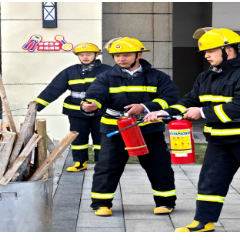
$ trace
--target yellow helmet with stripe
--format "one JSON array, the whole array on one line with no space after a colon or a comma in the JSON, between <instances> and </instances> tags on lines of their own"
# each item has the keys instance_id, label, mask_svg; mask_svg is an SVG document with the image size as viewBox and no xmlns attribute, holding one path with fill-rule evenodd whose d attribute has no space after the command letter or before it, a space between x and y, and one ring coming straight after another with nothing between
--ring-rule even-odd
<instances>
[{"instance_id":1,"label":"yellow helmet with stripe","mask_svg":"<svg viewBox=\"0 0 240 240\"><path fill-rule=\"evenodd\" d=\"M198 43L199 51L203 51L218 48L223 48L226 46L240 43L240 36L236 33L229 29L223 28L219 28L207 27L205 28L201 28L195 31L193 38L198 39Z\"/></svg>"},{"instance_id":2,"label":"yellow helmet with stripe","mask_svg":"<svg viewBox=\"0 0 240 240\"><path fill-rule=\"evenodd\" d=\"M102 54L100 48L99 50L98 46L92 43L89 43L85 42L87 43L82 43L75 46L73 50L73 53L77 55L78 53L83 52L93 52L97 53Z\"/></svg>"},{"instance_id":3,"label":"yellow helmet with stripe","mask_svg":"<svg viewBox=\"0 0 240 240\"><path fill-rule=\"evenodd\" d=\"M128 37L122 37L118 38L112 39L105 44L104 49L107 49L110 54L118 53L135 52L143 52L148 51L140 41L136 39Z\"/></svg>"}]
</instances>

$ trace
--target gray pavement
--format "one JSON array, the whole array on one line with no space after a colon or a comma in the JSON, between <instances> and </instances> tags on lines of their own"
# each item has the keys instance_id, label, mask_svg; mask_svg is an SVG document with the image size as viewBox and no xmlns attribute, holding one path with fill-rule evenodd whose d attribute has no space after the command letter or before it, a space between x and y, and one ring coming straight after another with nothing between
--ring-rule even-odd
<instances>
[{"instance_id":1,"label":"gray pavement","mask_svg":"<svg viewBox=\"0 0 240 240\"><path fill-rule=\"evenodd\" d=\"M190 224L193 220L195 210L198 178L201 166L196 164L180 165L172 165L175 175L175 182L177 195L176 208L171 214L161 215L154 215L153 210L155 206L153 199L151 186L146 174L139 164L127 164L116 191L112 209L113 213L112 217L102 217L96 216L90 207L91 201L91 192L92 178L94 171L94 164L88 164L88 170L81 172L66 173L66 167L73 165L71 151L65 151L63 158L58 159L55 165L55 176L54 180L55 184L54 188L55 192L53 200L53 221L52 232L173 232L176 227L184 226ZM214 225L217 232L240 232L240 172L237 172L231 184L228 195L227 195L219 221ZM199 126L193 126L198 133L199 139L195 138L195 142L201 140L203 144L205 141L201 132L203 122L199 122Z\"/></svg>"}]
</instances>

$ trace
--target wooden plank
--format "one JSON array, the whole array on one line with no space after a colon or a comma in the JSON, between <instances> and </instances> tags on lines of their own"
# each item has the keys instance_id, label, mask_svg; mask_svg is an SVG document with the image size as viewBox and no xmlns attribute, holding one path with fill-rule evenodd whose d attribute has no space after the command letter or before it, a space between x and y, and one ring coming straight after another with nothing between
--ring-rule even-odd
<instances>
[{"instance_id":1,"label":"wooden plank","mask_svg":"<svg viewBox=\"0 0 240 240\"><path fill-rule=\"evenodd\" d=\"M40 166L44 161L47 157L47 141L46 124L46 119L37 119L37 133L42 136L41 140L38 143L38 149L37 147L38 153L38 157L37 162L38 160L38 166ZM46 172L43 177L42 179L47 179L48 177L48 172Z\"/></svg>"},{"instance_id":2,"label":"wooden plank","mask_svg":"<svg viewBox=\"0 0 240 240\"><path fill-rule=\"evenodd\" d=\"M61 140L61 141L58 145L53 151L42 164L35 172L29 180L30 181L40 180L43 175L48 169L51 164L59 157L78 135L78 132L74 131L70 132Z\"/></svg>"},{"instance_id":3,"label":"wooden plank","mask_svg":"<svg viewBox=\"0 0 240 240\"><path fill-rule=\"evenodd\" d=\"M14 140L15 142L16 133L12 132L6 132L3 139L3 142L6 142L0 156L0 179L2 178L6 170L8 164L9 158L13 148Z\"/></svg>"},{"instance_id":4,"label":"wooden plank","mask_svg":"<svg viewBox=\"0 0 240 240\"><path fill-rule=\"evenodd\" d=\"M35 102L31 102L29 105L30 118L29 120L28 127L25 132L24 143L24 147L28 143L31 137L33 136L35 127L35 123L37 112L37 103ZM16 177L17 181L22 181L25 177L25 180L29 178L29 173L30 167L29 163L31 159L31 154L29 154L24 162L21 166L18 171L19 174L17 178ZM23 123L22 126L23 128ZM39 135L41 135L40 133Z\"/></svg>"},{"instance_id":5,"label":"wooden plank","mask_svg":"<svg viewBox=\"0 0 240 240\"><path fill-rule=\"evenodd\" d=\"M30 154L32 150L41 138L42 137L37 134L34 134L28 143L19 156L14 162L3 177L0 181L0 184L5 186L5 185L9 184L8 183L14 176L21 165L25 160L29 154Z\"/></svg>"},{"instance_id":6,"label":"wooden plank","mask_svg":"<svg viewBox=\"0 0 240 240\"><path fill-rule=\"evenodd\" d=\"M29 105L29 109L27 113L18 138L16 142L12 153L10 158L9 165L10 167L17 158L24 142L26 136L30 130L31 129L27 129L32 125L32 119L35 118L36 111L35 111L34 107L36 104L36 102L31 102ZM31 105L31 110L30 108Z\"/></svg>"},{"instance_id":7,"label":"wooden plank","mask_svg":"<svg viewBox=\"0 0 240 240\"><path fill-rule=\"evenodd\" d=\"M12 131L13 132L17 133L16 127L13 119L9 104L5 90L2 79L2 77L0 74L0 86L1 96L2 104L4 108L4 112L5 111L8 122Z\"/></svg>"}]
</instances>

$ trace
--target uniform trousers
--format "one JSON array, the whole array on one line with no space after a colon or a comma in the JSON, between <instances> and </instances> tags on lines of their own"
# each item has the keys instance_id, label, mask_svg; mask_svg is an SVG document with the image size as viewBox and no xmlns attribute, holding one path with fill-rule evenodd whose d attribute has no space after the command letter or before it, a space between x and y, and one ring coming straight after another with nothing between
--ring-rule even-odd
<instances>
[{"instance_id":1,"label":"uniform trousers","mask_svg":"<svg viewBox=\"0 0 240 240\"><path fill-rule=\"evenodd\" d=\"M240 143L234 144L219 145L211 143L208 143L202 168L200 174L198 185L198 192L196 206L196 213L194 219L198 221L207 222L217 222L221 212L225 198L229 189L229 186L232 180L234 175L239 168L240 160Z\"/></svg>"},{"instance_id":2,"label":"uniform trousers","mask_svg":"<svg viewBox=\"0 0 240 240\"><path fill-rule=\"evenodd\" d=\"M70 131L76 131L79 133L75 140L72 142L71 146L73 158L74 163L75 162L80 162L82 163L88 160L89 160L88 151L89 134L91 133L92 138L93 142L94 154L94 158L95 162L99 162L98 161L99 150L101 149L100 141L101 143L100 122L101 116L86 118L82 118L78 117L68 116L69 118L70 127Z\"/></svg>"},{"instance_id":3,"label":"uniform trousers","mask_svg":"<svg viewBox=\"0 0 240 240\"><path fill-rule=\"evenodd\" d=\"M129 157L127 150L124 149L125 145L121 136L122 135L116 135L109 138L104 134L102 134L101 145L101 150L99 156L99 162L95 165L93 178L92 191L92 202L91 207L94 209L104 206L111 208L113 197L119 181ZM165 143L163 132L154 133L143 135L148 148L149 153L138 157L140 164L145 170L150 181L152 188L155 192L153 196L157 207L160 206L165 206L174 207L176 198L174 179L174 173L171 164L170 154L167 148L166 141ZM140 193L139 198L143 197Z\"/></svg>"}]
</instances>

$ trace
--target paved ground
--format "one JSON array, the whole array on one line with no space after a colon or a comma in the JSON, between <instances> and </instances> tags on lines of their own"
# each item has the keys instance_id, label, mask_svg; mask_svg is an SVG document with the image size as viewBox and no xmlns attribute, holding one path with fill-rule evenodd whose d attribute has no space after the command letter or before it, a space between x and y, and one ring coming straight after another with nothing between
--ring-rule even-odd
<instances>
[{"instance_id":1,"label":"paved ground","mask_svg":"<svg viewBox=\"0 0 240 240\"><path fill-rule=\"evenodd\" d=\"M127 165L123 174L113 202L113 216L106 218L95 216L90 207L91 200L90 196L93 171L93 165L88 165L88 171L77 173L68 173L64 170L72 164L71 159L71 155L69 154L56 192L54 198L54 203L53 226L52 231L56 232L106 232L155 232L171 232L177 227L186 225L192 222L195 209L195 201L197 190L198 175L200 170L201 165L173 165L177 194L177 205L175 210L171 215L155 216L153 213L154 204L151 187L144 171L140 166L131 164ZM219 222L215 225L217 231L240 232L240 174L237 172L231 185Z\"/></svg>"},{"instance_id":2,"label":"paved ground","mask_svg":"<svg viewBox=\"0 0 240 240\"><path fill-rule=\"evenodd\" d=\"M197 191L197 185L199 173L201 166L192 164L186 165L172 165L175 173L175 181L177 196L176 208L171 214L161 215L154 215L153 210L155 206L153 199L152 190L145 172L139 164L127 164L124 172L120 180L113 202L113 215L110 217L100 217L96 216L90 207L91 199L91 192L92 176L94 172L94 164L88 165L88 170L81 172L67 173L65 169L73 164L72 160L71 151L66 151L63 158L58 159L55 165L54 194L54 201L53 222L52 231L55 232L173 232L176 227L184 226L192 222L195 210L195 202ZM235 176L228 193L219 221L215 224L217 232L240 232L240 171ZM201 134L202 122L195 124L194 129L195 142L206 142Z\"/></svg>"}]
</instances>

